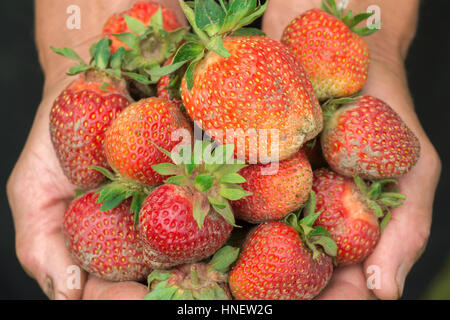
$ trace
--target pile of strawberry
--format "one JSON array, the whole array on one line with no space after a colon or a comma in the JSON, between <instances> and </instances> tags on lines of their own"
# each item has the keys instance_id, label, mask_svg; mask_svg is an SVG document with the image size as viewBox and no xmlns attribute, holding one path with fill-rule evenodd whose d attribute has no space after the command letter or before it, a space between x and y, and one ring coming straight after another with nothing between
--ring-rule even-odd
<instances>
[{"instance_id":1,"label":"pile of strawberry","mask_svg":"<svg viewBox=\"0 0 450 320\"><path fill-rule=\"evenodd\" d=\"M104 25L104 38L91 46L91 61L85 62L71 49L52 49L57 53L80 62L67 73L78 76L54 102L50 117L51 140L65 175L78 189L64 216L63 230L68 248L76 262L89 273L111 281L147 281L150 299L312 299L325 288L335 268L362 262L373 250L390 216L389 208L400 206L406 198L396 191L396 179L406 174L418 160L420 146L417 138L390 106L375 97L357 95L366 82L369 64L369 49L362 37L377 29L356 27L371 15L346 13L332 0L324 0L322 9L309 10L296 18L286 28L281 42L270 39L259 30L246 26L262 15L268 5L254 0L199 0L189 2L179 1L192 29L182 27L172 11L150 1L137 2L130 10L112 16Z\"/></svg>"}]
</instances>

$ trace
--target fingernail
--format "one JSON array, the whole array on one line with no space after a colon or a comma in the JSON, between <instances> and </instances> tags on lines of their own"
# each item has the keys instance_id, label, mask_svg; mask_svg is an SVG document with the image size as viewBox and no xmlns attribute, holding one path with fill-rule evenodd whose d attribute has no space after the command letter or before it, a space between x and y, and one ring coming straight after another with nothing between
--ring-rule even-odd
<instances>
[{"instance_id":1,"label":"fingernail","mask_svg":"<svg viewBox=\"0 0 450 320\"><path fill-rule=\"evenodd\" d=\"M402 296L404 288L404 285L408 271L408 270L405 264L401 264L397 271L396 278L397 286L398 288L399 298Z\"/></svg>"},{"instance_id":2,"label":"fingernail","mask_svg":"<svg viewBox=\"0 0 450 320\"><path fill-rule=\"evenodd\" d=\"M44 292L47 296L49 299L53 300L54 298L54 290L53 281L51 277L49 276L47 276L44 281L44 289L43 287Z\"/></svg>"}]
</instances>

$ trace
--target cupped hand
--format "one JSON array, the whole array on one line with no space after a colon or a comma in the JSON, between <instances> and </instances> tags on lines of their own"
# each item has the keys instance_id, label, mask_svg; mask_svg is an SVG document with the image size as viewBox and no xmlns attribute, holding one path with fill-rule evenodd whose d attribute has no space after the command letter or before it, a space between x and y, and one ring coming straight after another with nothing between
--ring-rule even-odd
<instances>
[{"instance_id":1,"label":"cupped hand","mask_svg":"<svg viewBox=\"0 0 450 320\"><path fill-rule=\"evenodd\" d=\"M145 286L136 282L117 283L101 280L92 276L87 277L87 273L80 269L79 273L74 271L75 264L65 246L62 230L63 217L67 206L74 196L75 186L70 184L64 175L52 146L49 133L49 112L54 100L64 88L72 79L64 78L53 80L45 86L44 97L38 111L31 131L25 146L7 184L7 191L14 222L16 242L16 254L23 267L29 275L35 279L49 298L54 299L78 299L82 298L93 299L142 299L147 291Z\"/></svg>"},{"instance_id":2,"label":"cupped hand","mask_svg":"<svg viewBox=\"0 0 450 320\"><path fill-rule=\"evenodd\" d=\"M414 5L403 9L404 19L398 19L397 7L387 7L394 3L382 0L378 4L382 7L383 29L370 36L365 38L371 51L371 63L367 82L362 93L372 95L385 101L396 111L419 138L421 145L420 159L412 170L399 180L399 191L408 197L401 207L392 210L392 217L384 231L374 251L363 264L337 268L329 285L318 298L324 299L366 299L376 297L382 299L396 299L402 296L406 276L425 248L430 230L434 197L441 170L441 163L437 153L420 124L414 109L414 105L409 91L404 64L404 60L410 43L413 37L417 16ZM293 19L310 8L320 8L320 0L272 0L264 17L263 29L269 37L279 40L286 25ZM349 7L355 12L365 11L366 1L350 1ZM371 291L368 287L367 282L370 282Z\"/></svg>"}]
</instances>

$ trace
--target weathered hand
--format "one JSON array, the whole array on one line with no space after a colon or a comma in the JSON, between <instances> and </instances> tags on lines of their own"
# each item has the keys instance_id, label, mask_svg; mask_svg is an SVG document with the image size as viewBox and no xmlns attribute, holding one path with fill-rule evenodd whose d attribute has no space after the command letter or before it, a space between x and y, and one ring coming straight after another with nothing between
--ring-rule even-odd
<instances>
[{"instance_id":1,"label":"weathered hand","mask_svg":"<svg viewBox=\"0 0 450 320\"><path fill-rule=\"evenodd\" d=\"M430 229L433 200L441 169L441 163L435 150L421 126L414 109L413 101L410 95L403 63L410 43L414 35L417 15L417 3L412 1L402 4L404 19L398 19L398 7L392 7L392 2L380 0L373 3L381 7L382 19L382 29L371 36L365 38L371 51L371 63L367 82L362 93L372 95L383 100L396 110L407 124L418 135L421 145L421 158L411 172L399 180L399 190L408 197L403 206L392 210L392 218L383 233L375 250L364 264L337 269L330 284L321 295L321 299L365 299L373 296L367 287L366 278L379 275L381 281L372 283L380 286L372 291L379 299L395 299L401 296L406 276L423 251L426 244ZM279 40L286 25L293 19L303 12L314 7L319 9L321 0L272 0L264 17L263 28L267 35L275 39ZM349 7L355 12L365 11L366 7L372 3L364 1L350 1ZM378 270L379 274L373 274L371 270ZM367 268L374 265L373 269Z\"/></svg>"}]
</instances>

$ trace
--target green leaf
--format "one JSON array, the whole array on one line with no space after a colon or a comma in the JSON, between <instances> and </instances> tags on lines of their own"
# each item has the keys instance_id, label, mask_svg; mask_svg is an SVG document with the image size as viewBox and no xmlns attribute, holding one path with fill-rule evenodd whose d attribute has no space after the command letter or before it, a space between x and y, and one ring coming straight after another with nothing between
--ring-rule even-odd
<instances>
[{"instance_id":1,"label":"green leaf","mask_svg":"<svg viewBox=\"0 0 450 320\"><path fill-rule=\"evenodd\" d=\"M266 2L251 13L246 16L247 17L242 18L238 24L233 28L233 31L235 31L254 22L255 20L262 16L267 9L267 8L269 1L266 1Z\"/></svg>"},{"instance_id":2,"label":"green leaf","mask_svg":"<svg viewBox=\"0 0 450 320\"><path fill-rule=\"evenodd\" d=\"M82 58L73 50L69 48L65 48L59 49L52 46L51 45L51 50L55 52L55 53L65 57L79 62L84 65L86 65L86 64Z\"/></svg>"},{"instance_id":3,"label":"green leaf","mask_svg":"<svg viewBox=\"0 0 450 320\"><path fill-rule=\"evenodd\" d=\"M179 287L171 285L173 286L168 285L167 281L163 281L158 283L155 287L149 294L145 296L144 300L171 300L172 297L178 289L178 288Z\"/></svg>"},{"instance_id":4,"label":"green leaf","mask_svg":"<svg viewBox=\"0 0 450 320\"><path fill-rule=\"evenodd\" d=\"M161 6L159 6L157 11L151 18L150 22L150 26L154 28L156 30L163 30L163 18Z\"/></svg>"},{"instance_id":5,"label":"green leaf","mask_svg":"<svg viewBox=\"0 0 450 320\"><path fill-rule=\"evenodd\" d=\"M248 166L247 164L243 163L237 163L233 164L227 164L219 165L219 167L218 168L214 170L214 175L219 178L226 174L232 173L236 173Z\"/></svg>"},{"instance_id":6,"label":"green leaf","mask_svg":"<svg viewBox=\"0 0 450 320\"><path fill-rule=\"evenodd\" d=\"M218 250L214 255L209 263L210 266L212 270L215 270L222 273L227 272L228 269L231 264L238 258L239 252L239 248L232 247L227 245Z\"/></svg>"},{"instance_id":7,"label":"green leaf","mask_svg":"<svg viewBox=\"0 0 450 320\"><path fill-rule=\"evenodd\" d=\"M124 72L123 74L136 81L143 84L151 84L152 82L146 77L140 74L129 72Z\"/></svg>"},{"instance_id":8,"label":"green leaf","mask_svg":"<svg viewBox=\"0 0 450 320\"><path fill-rule=\"evenodd\" d=\"M356 15L352 18L347 26L351 29L355 26L359 24L361 22L367 19L373 15L375 13L373 12L364 12ZM348 12L351 13L351 11Z\"/></svg>"},{"instance_id":9,"label":"green leaf","mask_svg":"<svg viewBox=\"0 0 450 320\"><path fill-rule=\"evenodd\" d=\"M100 209L100 211L107 211L115 208L121 204L127 197L126 192L122 192L116 194L110 198L104 201Z\"/></svg>"},{"instance_id":10,"label":"green leaf","mask_svg":"<svg viewBox=\"0 0 450 320\"><path fill-rule=\"evenodd\" d=\"M320 213L315 213L304 217L299 222L300 225L304 225L310 227L312 227L317 218L320 216Z\"/></svg>"},{"instance_id":11,"label":"green leaf","mask_svg":"<svg viewBox=\"0 0 450 320\"><path fill-rule=\"evenodd\" d=\"M187 177L184 175L179 175L175 176L172 176L165 180L165 183L172 184L180 186L185 185L187 181Z\"/></svg>"},{"instance_id":12,"label":"green leaf","mask_svg":"<svg viewBox=\"0 0 450 320\"><path fill-rule=\"evenodd\" d=\"M111 68L113 69L120 70L125 52L125 48L121 47L112 55L111 62Z\"/></svg>"},{"instance_id":13,"label":"green leaf","mask_svg":"<svg viewBox=\"0 0 450 320\"><path fill-rule=\"evenodd\" d=\"M310 234L310 237L317 236L324 236L331 237L331 235L328 231L327 229L322 226L315 226L313 230Z\"/></svg>"},{"instance_id":14,"label":"green leaf","mask_svg":"<svg viewBox=\"0 0 450 320\"><path fill-rule=\"evenodd\" d=\"M384 230L391 218L391 214L392 213L388 212L387 213L384 217L380 223L380 231L382 232Z\"/></svg>"},{"instance_id":15,"label":"green leaf","mask_svg":"<svg viewBox=\"0 0 450 320\"><path fill-rule=\"evenodd\" d=\"M380 29L376 28L378 27L378 25L374 25L377 27L371 28L366 27L362 28L353 28L352 31L353 32L358 35L364 37L364 36L368 36L378 31Z\"/></svg>"},{"instance_id":16,"label":"green leaf","mask_svg":"<svg viewBox=\"0 0 450 320\"><path fill-rule=\"evenodd\" d=\"M214 210L219 214L230 224L235 227L240 227L235 224L235 220L234 215L232 211L231 207L228 201L226 201L224 202L225 206L224 208L221 208L217 206L213 205Z\"/></svg>"},{"instance_id":17,"label":"green leaf","mask_svg":"<svg viewBox=\"0 0 450 320\"><path fill-rule=\"evenodd\" d=\"M107 68L111 54L110 49L111 40L110 40L106 37L105 37L98 42L94 53L94 58L95 64L99 69L103 70Z\"/></svg>"},{"instance_id":18,"label":"green leaf","mask_svg":"<svg viewBox=\"0 0 450 320\"><path fill-rule=\"evenodd\" d=\"M194 82L194 71L197 64L202 57L203 59L203 53L191 62L186 70L185 76L187 88L189 91L192 90Z\"/></svg>"},{"instance_id":19,"label":"green leaf","mask_svg":"<svg viewBox=\"0 0 450 320\"><path fill-rule=\"evenodd\" d=\"M68 72L67 75L71 76L76 75L80 73L84 72L90 69L92 69L92 66L88 65L76 65L72 67L71 67Z\"/></svg>"},{"instance_id":20,"label":"green leaf","mask_svg":"<svg viewBox=\"0 0 450 320\"><path fill-rule=\"evenodd\" d=\"M221 37L213 37L207 44L206 46L208 50L212 51L221 56L227 58L231 56L230 52L225 48L223 42L223 38Z\"/></svg>"},{"instance_id":21,"label":"green leaf","mask_svg":"<svg viewBox=\"0 0 450 320\"><path fill-rule=\"evenodd\" d=\"M123 43L126 44L129 48L133 49L137 49L139 44L139 37L134 34L128 32L124 32L126 33L114 34L112 35L116 37Z\"/></svg>"},{"instance_id":22,"label":"green leaf","mask_svg":"<svg viewBox=\"0 0 450 320\"><path fill-rule=\"evenodd\" d=\"M304 208L304 217L309 216L315 213L316 207L316 196L314 191L311 191L310 196L307 201Z\"/></svg>"},{"instance_id":23,"label":"green leaf","mask_svg":"<svg viewBox=\"0 0 450 320\"><path fill-rule=\"evenodd\" d=\"M212 186L214 181L214 177L208 174L201 174L197 176L194 181L194 186L198 191L203 192L209 190Z\"/></svg>"},{"instance_id":24,"label":"green leaf","mask_svg":"<svg viewBox=\"0 0 450 320\"><path fill-rule=\"evenodd\" d=\"M162 164L158 164L151 166L153 170L154 170L161 175L177 175L181 173L179 167L174 164L170 163L160 163Z\"/></svg>"},{"instance_id":25,"label":"green leaf","mask_svg":"<svg viewBox=\"0 0 450 320\"><path fill-rule=\"evenodd\" d=\"M221 177L219 180L222 183L242 183L246 182L246 179L244 177L237 173L230 173Z\"/></svg>"},{"instance_id":26,"label":"green leaf","mask_svg":"<svg viewBox=\"0 0 450 320\"><path fill-rule=\"evenodd\" d=\"M368 190L368 188L366 184L363 179L362 180L359 176L355 175L354 177L354 181L357 186L362 194L367 194Z\"/></svg>"},{"instance_id":27,"label":"green leaf","mask_svg":"<svg viewBox=\"0 0 450 320\"><path fill-rule=\"evenodd\" d=\"M368 203L369 207L373 210L374 214L379 218L382 218L384 214L382 208L374 201L369 201Z\"/></svg>"},{"instance_id":28,"label":"green leaf","mask_svg":"<svg viewBox=\"0 0 450 320\"><path fill-rule=\"evenodd\" d=\"M147 279L147 283L150 285L154 280L161 281L165 281L169 279L173 276L170 272L171 271L159 270L154 270L148 275Z\"/></svg>"},{"instance_id":29,"label":"green leaf","mask_svg":"<svg viewBox=\"0 0 450 320\"><path fill-rule=\"evenodd\" d=\"M115 178L115 177L114 173L105 168L97 166L90 166L87 168L92 169L98 171L101 173L110 180L114 180Z\"/></svg>"},{"instance_id":30,"label":"green leaf","mask_svg":"<svg viewBox=\"0 0 450 320\"><path fill-rule=\"evenodd\" d=\"M134 223L136 226L139 222L139 214L143 203L146 197L146 195L139 193L135 193L137 194L133 195L131 204L130 209L135 215L134 218L135 218Z\"/></svg>"},{"instance_id":31,"label":"green leaf","mask_svg":"<svg viewBox=\"0 0 450 320\"><path fill-rule=\"evenodd\" d=\"M235 31L230 35L232 36L266 36L266 35L262 30L255 28L248 27L246 28L241 28Z\"/></svg>"},{"instance_id":32,"label":"green leaf","mask_svg":"<svg viewBox=\"0 0 450 320\"><path fill-rule=\"evenodd\" d=\"M193 216L198 225L198 226L201 230L202 226L203 228L204 220L209 213L210 211L210 204L207 198L202 194L198 192L194 194L193 201Z\"/></svg>"},{"instance_id":33,"label":"green leaf","mask_svg":"<svg viewBox=\"0 0 450 320\"><path fill-rule=\"evenodd\" d=\"M210 204L221 209L222 209L226 208L227 200L222 197L218 197L208 196L208 201L209 199Z\"/></svg>"},{"instance_id":34,"label":"green leaf","mask_svg":"<svg viewBox=\"0 0 450 320\"><path fill-rule=\"evenodd\" d=\"M219 4L216 3L215 0L195 0L195 21L198 28L207 32L209 36L216 34L219 30L225 18L226 13Z\"/></svg>"},{"instance_id":35,"label":"green leaf","mask_svg":"<svg viewBox=\"0 0 450 320\"><path fill-rule=\"evenodd\" d=\"M257 7L257 0L231 0L229 3L228 12L223 25L221 32L234 31L234 27L239 23L241 19L245 17Z\"/></svg>"},{"instance_id":36,"label":"green leaf","mask_svg":"<svg viewBox=\"0 0 450 320\"><path fill-rule=\"evenodd\" d=\"M128 29L132 31L134 33L138 35L145 33L146 29L147 31L147 26L144 25L141 21L137 19L124 14L123 16L127 25Z\"/></svg>"},{"instance_id":37,"label":"green leaf","mask_svg":"<svg viewBox=\"0 0 450 320\"><path fill-rule=\"evenodd\" d=\"M313 244L322 246L322 247L327 255L334 257L332 256L336 256L337 252L337 246L333 239L329 237L321 237L314 241L313 240Z\"/></svg>"},{"instance_id":38,"label":"green leaf","mask_svg":"<svg viewBox=\"0 0 450 320\"><path fill-rule=\"evenodd\" d=\"M230 200L235 201L244 198L246 195L245 191L239 186L229 186L221 185L221 187L219 191L219 194L223 197Z\"/></svg>"}]
</instances>

